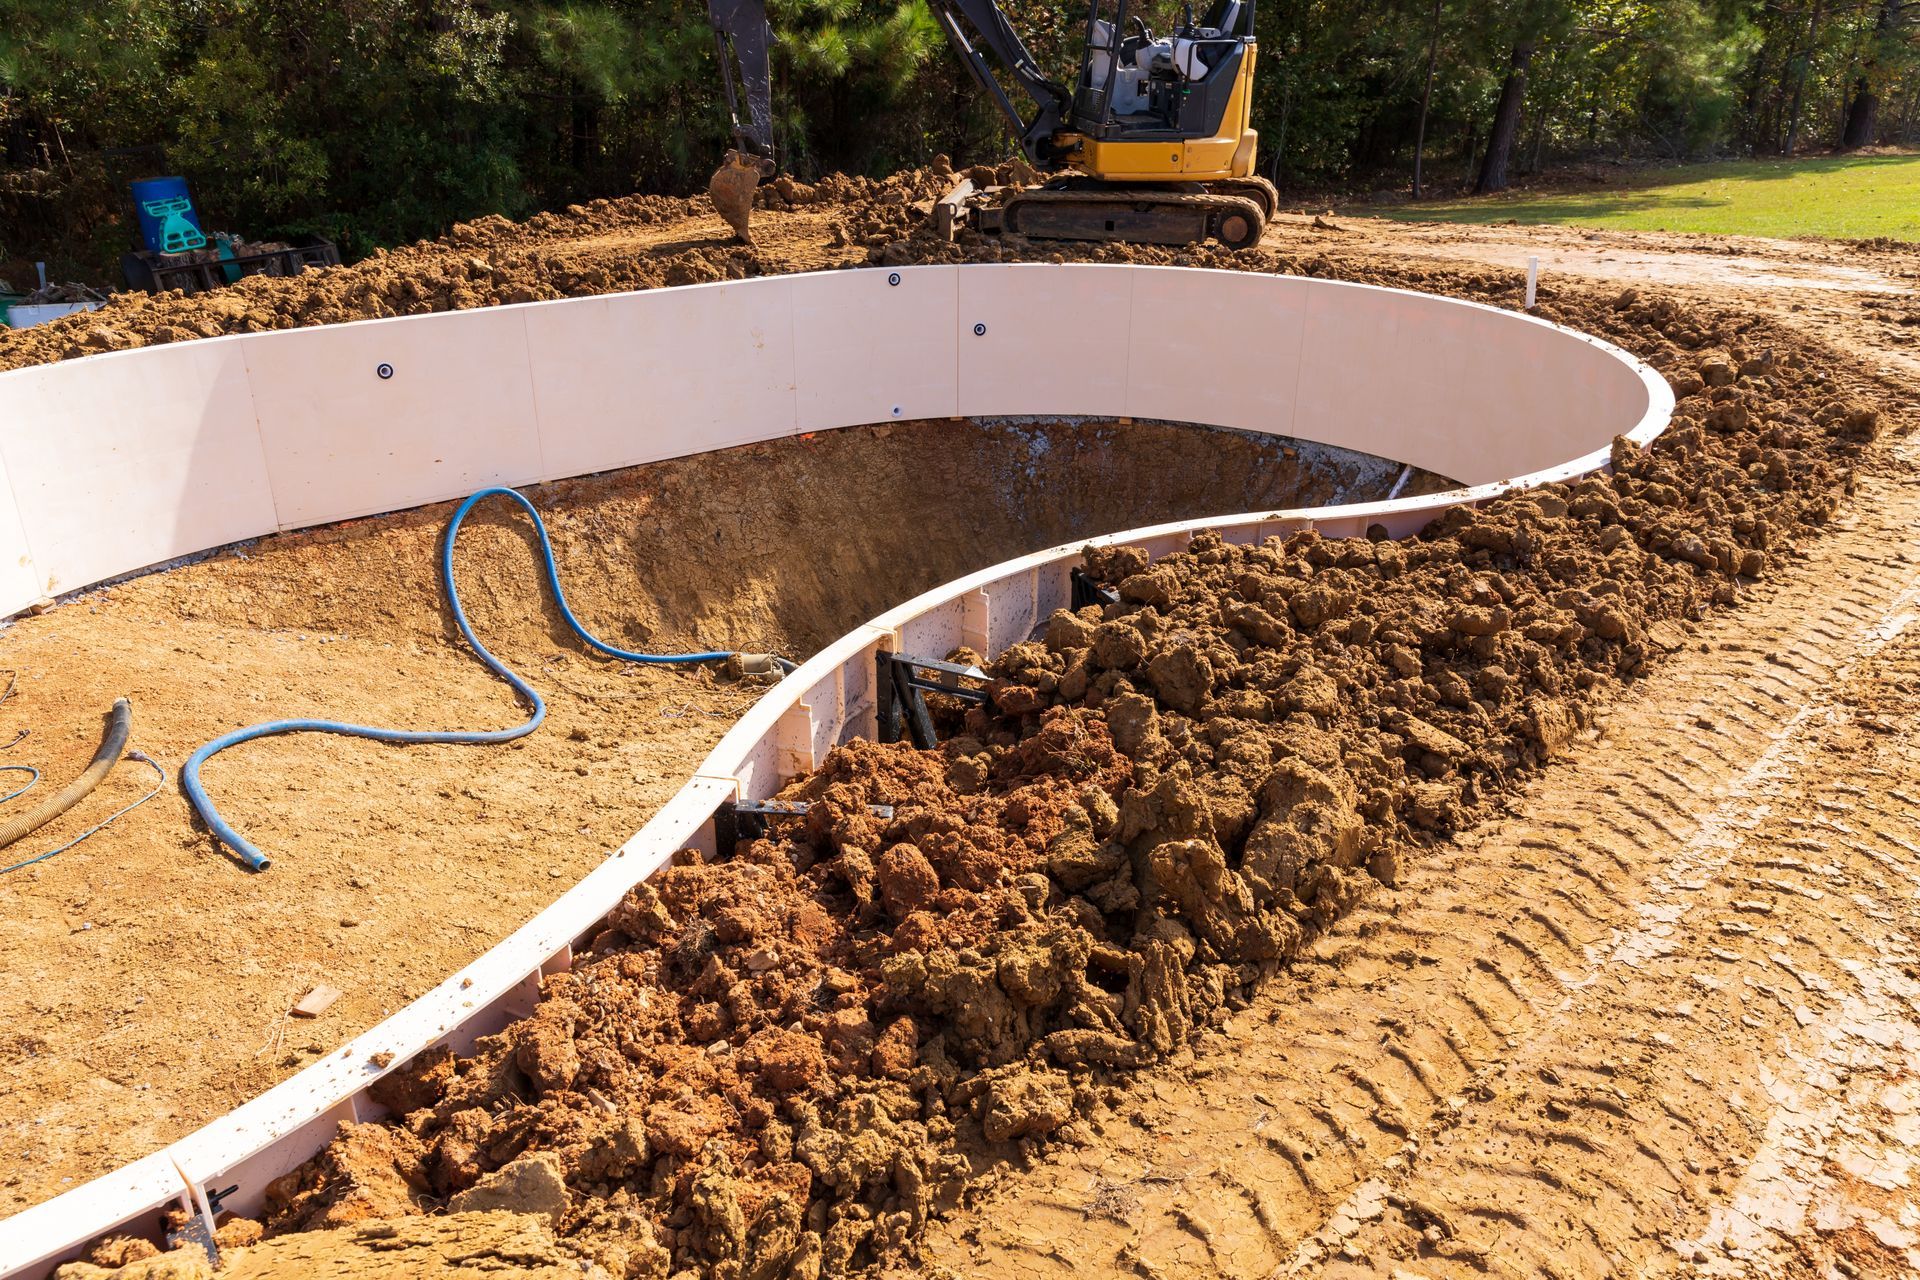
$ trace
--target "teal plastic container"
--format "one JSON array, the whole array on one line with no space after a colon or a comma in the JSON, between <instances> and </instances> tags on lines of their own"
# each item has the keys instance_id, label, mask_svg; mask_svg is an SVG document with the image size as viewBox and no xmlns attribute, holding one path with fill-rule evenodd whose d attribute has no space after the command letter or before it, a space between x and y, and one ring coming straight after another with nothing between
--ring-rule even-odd
<instances>
[{"instance_id":1,"label":"teal plastic container","mask_svg":"<svg viewBox=\"0 0 1920 1280\"><path fill-rule=\"evenodd\" d=\"M203 248L208 243L192 203L186 180L176 176L134 180L130 186L143 239L150 250L159 253L179 253Z\"/></svg>"}]
</instances>

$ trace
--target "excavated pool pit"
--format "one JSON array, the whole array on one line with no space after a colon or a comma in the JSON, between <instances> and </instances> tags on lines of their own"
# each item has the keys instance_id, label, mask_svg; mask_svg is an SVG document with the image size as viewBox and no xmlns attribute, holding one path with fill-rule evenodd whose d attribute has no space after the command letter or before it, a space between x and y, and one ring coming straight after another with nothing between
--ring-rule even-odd
<instances>
[{"instance_id":1,"label":"excavated pool pit","mask_svg":"<svg viewBox=\"0 0 1920 1280\"><path fill-rule=\"evenodd\" d=\"M1275 392L1273 351L1288 350L1283 331L1292 316L1293 356L1302 377L1320 376L1326 356L1324 351L1316 362L1303 347L1313 340L1333 337L1332 351L1344 350L1356 361L1361 351L1397 357L1387 362L1393 374L1350 382L1353 400L1338 411L1311 415L1314 424L1329 423L1321 429L1345 432L1366 438L1370 444L1389 438L1437 443L1444 448L1428 451L1425 457L1411 450L1404 455L1467 478L1500 473L1499 459L1552 461L1556 448L1561 459L1579 458L1554 474L1558 477L1577 474L1603 462L1605 440L1618 433L1633 433L1642 440L1657 431L1666 413L1659 400L1665 386L1600 344L1496 312L1455 303L1439 303L1440 307L1458 310L1436 312L1442 322L1423 330L1413 320L1434 307L1436 300L1315 282L1308 300L1321 296L1317 291L1344 290L1338 305L1326 307L1315 323L1307 323L1313 308L1300 306L1299 286L1307 282L1266 280L1264 284L1277 286L1265 300L1270 303L1283 294L1292 294L1289 303L1262 317L1267 324L1250 323L1241 331L1244 338L1265 340L1267 360L1258 367L1266 379L1256 385L1241 384L1237 393L1255 409L1265 406L1260 415L1269 424L1282 415L1295 423L1313 389L1298 383ZM734 731L746 748L744 755L735 749L731 773L723 786L720 775L706 770L661 813L649 844L677 844L694 829L684 824L698 825L703 807L710 807L724 791L766 794L768 786L818 753L819 745L858 732L861 689L844 673L856 670L864 660L870 669L872 648L890 634L895 643L908 643L912 652L923 653L940 640L981 640L984 652L1004 647L1006 637L1030 628L1036 608L1044 618L1047 593L1054 588L1051 565L1065 565L1065 551L1009 569L1007 565L935 592L876 621L880 625L863 629L818 656L796 679L803 686L795 692L811 692L808 700L769 698ZM273 1133L305 1132L329 1126L351 1099L351 1090L341 1103L325 1104L306 1121L295 1118L308 1103L294 1101L323 1095L339 1085L309 1078L317 1071L347 1080L366 1068L349 1060L365 1045L355 1045L331 1057L278 1091L231 1119L212 1125L190 1160L194 1164L226 1158L214 1156L213 1130L225 1128L217 1143L220 1150L230 1150L234 1134L248 1132L257 1135L242 1142L266 1140L261 1155L282 1169L293 1150L284 1138L276 1141ZM1617 384L1606 383L1602 373L1600 388L1590 387L1578 413L1566 409L1566 395L1585 376L1590 383L1594 375L1522 358L1509 348L1505 361L1488 356L1483 334L1468 332L1475 326L1488 324L1483 315L1514 326L1521 347L1545 333L1566 339L1568 352L1591 351L1606 362L1595 369L1618 368L1629 376ZM1318 524L1330 532L1360 532L1375 523L1394 533L1408 532L1448 503L1444 501L1413 502L1376 509L1363 508L1347 512L1286 512L1240 522L1238 536L1258 538L1264 533ZM478 998L455 999L460 1006L494 1005L484 1022L494 1024L524 1004L524 981L499 985L495 975L514 962L510 956L491 952L492 966L484 959L468 969L461 985L450 982L442 991L468 991ZM1154 382L1169 376L1166 369L1148 369L1138 374L1130 367L1121 407L1131 407L1134 397L1150 403L1156 395L1183 401L1188 409L1212 402L1208 420L1228 419L1228 425L1239 425L1249 414L1236 412L1220 399L1220 386L1205 381L1160 392ZM1037 287L1043 280L1067 285L1067 292L1084 291L1088 276L1100 275L1099 289L1111 291L1117 278L1115 272L1159 277L1204 275L1133 268L1072 268L1062 274L1046 268L965 268L945 274L956 276L955 285L960 287L982 272L1049 272L1045 277L1028 274L1025 279ZM905 375L881 375L882 380L895 379L889 395L861 397L871 407L855 410L883 418L905 414L916 390L924 390L924 382L941 377L925 361L927 352L920 351L921 364L902 366ZM1005 403L1023 390L1013 384L1033 374L994 364L983 370L978 392L970 393L986 408L1003 412L1015 406ZM1066 388L1057 385L1058 374L1042 370L1039 376L1056 384L1038 389L1026 387L1027 405L1072 394L1094 402L1112 393L1111 383L1087 373L1078 387ZM96 1183L81 1199L104 1203L127 1196L154 1194L132 1190L139 1183L159 1191L165 1169L150 1159L148 1172L127 1178L120 1175L102 1181L119 1183L119 1191ZM293 475L284 499L276 491L275 506L312 514L317 476ZM965 370L967 360L966 340L985 337L976 330L987 321L966 325L967 310L956 294L949 297L957 323L949 340L960 359L956 369ZM601 883L584 883L547 914L565 907L577 926L596 894L604 896L609 879L601 875ZM555 937L554 929L576 933L557 920L544 924L538 920L500 950L525 955L529 944L538 949L541 937ZM264 392L253 361L247 362L256 408L263 400L285 408L290 402L277 386ZM887 324L884 331L868 326L865 336L872 345L899 347L902 340L901 325ZM1185 543L1186 528L1173 528L1132 540L1171 547ZM1222 292L1261 297L1261 286L1246 276L1221 281ZM413 1022L411 1027L382 1028L401 1031L400 1042L419 1033L421 1008L401 1014L394 1023ZM1563 441L1539 429L1549 409L1561 425L1576 417ZM1471 440L1462 430L1448 430L1449 417L1471 422L1479 414L1483 430ZM29 1213L0 1227L0 1232L18 1232L42 1220ZM59 539L43 537L35 549L49 548L56 557L69 551ZM898 283L881 284L880 273L852 273L872 278L859 287L900 288ZM1190 288L1190 280L1154 279L1149 287ZM464 1040L486 1028L482 1022L471 1022L460 1030L455 1040ZM858 483L850 484L844 501L855 506L862 500ZM1025 597L1024 604L1005 594L1006 583L1024 583L1014 593ZM392 477L379 476L369 488L393 489ZM1016 327L1023 313L1018 307L1007 313L1006 324ZM256 1185L261 1171L257 1164L243 1171ZM823 702L820 676L827 676L831 692ZM851 288L840 278L831 278L833 291ZM842 352L838 361L843 372L853 354ZM367 1061L395 1051L387 1049L368 1052ZM181 1157L194 1142L191 1138L172 1154ZM1285 415L1276 413L1276 396L1285 400ZM630 865L614 868L617 874L631 877ZM1348 303L1358 303L1360 314L1347 315ZM335 398L353 399L357 393L348 389ZM218 1167L232 1173L238 1166L225 1162ZM1000 312L990 311L994 325L1001 324ZM501 998L490 998L484 993L490 988L498 991ZM708 766L727 754L725 744ZM275 444L266 444L267 457L274 457ZM795 402L804 405L808 396L802 390ZM1018 283L1003 276L996 276L996 283ZM1125 282L1130 290L1141 282L1130 278ZM913 335L909 324L905 337L911 347ZM174 527L177 534L188 523L184 519ZM301 1138L293 1146L314 1142L312 1138ZM1508 385L1502 386L1499 375L1503 369ZM823 390L815 395L835 395L839 392ZM804 715L802 721L793 719L796 709ZM795 343L799 342L800 327L795 324ZM1215 524L1234 525L1233 521L1208 521ZM752 282L755 288L776 282ZM764 337L754 349L765 350ZM1530 377L1516 376L1515 369L1526 372ZM1461 452L1462 441L1474 448ZM348 506L361 499L345 497ZM437 321L466 317L433 317ZM353 329L378 328L371 326L349 326ZM608 299L587 300L604 305ZM538 398L543 406L550 402L543 396ZM1177 358L1169 367L1180 368ZM749 737L761 746L748 745ZM1001 296L1001 306L1011 301ZM543 306L575 306L569 303ZM563 576L571 577L563 564ZM267 418L259 419L264 430ZM16 477L16 492L22 487Z\"/></svg>"},{"instance_id":2,"label":"excavated pool pit","mask_svg":"<svg viewBox=\"0 0 1920 1280\"><path fill-rule=\"evenodd\" d=\"M551 700L549 727L515 749L401 749L314 735L261 744L223 756L206 773L217 802L281 860L268 877L239 879L172 790L112 832L0 885L9 900L0 967L22 980L0 1012L23 1048L20 1075L0 1106L0 1183L16 1208L151 1149L271 1084L417 995L537 911L554 873L575 878L642 824L763 688L629 668L581 653L536 579L537 550L523 516L483 506L463 536L457 562L478 630ZM718 643L803 657L889 605L987 561L1140 520L1368 497L1442 482L1336 448L1207 428L1100 420L893 423L783 440L532 489L553 533L573 605L597 633L634 647L680 650ZM511 705L452 632L434 567L444 506L253 541L193 564L86 593L5 633L0 650L21 675L15 722L35 727L31 749L58 777L84 757L105 669L138 707L138 743L174 765L212 731L279 714L339 715L408 727L505 723ZM224 1020L246 1045L238 1071L198 1030L206 1014L178 992L220 989ZM346 993L323 1020L289 1025L285 1009L316 981ZM109 1014L67 1007L66 991L107 981L122 995ZM89 1047L108 1034L118 1049L111 1073L88 1068ZM858 512L834 509L851 480L866 497ZM125 1028L118 1008L138 1009L140 1031Z\"/></svg>"}]
</instances>

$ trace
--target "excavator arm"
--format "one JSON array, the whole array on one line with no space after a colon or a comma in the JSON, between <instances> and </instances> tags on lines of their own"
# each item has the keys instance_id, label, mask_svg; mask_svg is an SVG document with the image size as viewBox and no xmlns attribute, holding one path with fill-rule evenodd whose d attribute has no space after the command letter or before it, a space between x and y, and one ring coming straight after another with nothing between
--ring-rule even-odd
<instances>
[{"instance_id":1,"label":"excavator arm","mask_svg":"<svg viewBox=\"0 0 1920 1280\"><path fill-rule=\"evenodd\" d=\"M708 0L708 14L713 31L731 118L731 129L735 147L769 162L774 159L771 107L770 60L771 33L763 0ZM743 122L741 115L741 100L744 96L747 115Z\"/></svg>"},{"instance_id":2,"label":"excavator arm","mask_svg":"<svg viewBox=\"0 0 1920 1280\"><path fill-rule=\"evenodd\" d=\"M1051 140L1069 115L1072 99L1069 90L1047 78L996 0L930 0L930 7L958 58L1002 113L1030 161L1042 167L1052 167ZM735 148L770 162L773 158L769 57L771 34L764 0L708 0L708 9L727 97ZM1035 105L1033 116L1025 118L992 71L996 62Z\"/></svg>"},{"instance_id":3,"label":"excavator arm","mask_svg":"<svg viewBox=\"0 0 1920 1280\"><path fill-rule=\"evenodd\" d=\"M1069 91L1045 75L996 0L931 0L930 7L958 58L999 109L1030 162L1041 168L1054 168L1053 139L1069 115L1072 99ZM991 69L996 61L1037 107L1031 118L1024 118Z\"/></svg>"}]
</instances>

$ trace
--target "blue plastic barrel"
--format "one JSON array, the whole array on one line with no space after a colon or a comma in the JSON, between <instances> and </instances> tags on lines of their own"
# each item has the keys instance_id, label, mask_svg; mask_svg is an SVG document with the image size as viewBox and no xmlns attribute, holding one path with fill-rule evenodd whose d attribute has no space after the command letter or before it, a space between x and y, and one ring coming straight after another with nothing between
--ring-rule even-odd
<instances>
[{"instance_id":1,"label":"blue plastic barrel","mask_svg":"<svg viewBox=\"0 0 1920 1280\"><path fill-rule=\"evenodd\" d=\"M207 242L191 200L187 184L183 178L171 176L132 181L130 186L143 239L150 250L159 253L177 253L203 248Z\"/></svg>"}]
</instances>

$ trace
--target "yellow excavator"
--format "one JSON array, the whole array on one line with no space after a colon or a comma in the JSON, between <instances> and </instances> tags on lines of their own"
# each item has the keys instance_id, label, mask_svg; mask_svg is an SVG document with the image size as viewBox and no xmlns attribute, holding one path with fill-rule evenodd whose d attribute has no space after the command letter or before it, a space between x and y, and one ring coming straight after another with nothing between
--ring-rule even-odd
<instances>
[{"instance_id":1,"label":"yellow excavator","mask_svg":"<svg viewBox=\"0 0 1920 1280\"><path fill-rule=\"evenodd\" d=\"M1076 84L1071 90L1045 75L996 0L930 0L930 6L957 57L1005 117L1027 160L1043 179L1038 185L977 193L964 181L935 207L936 223L947 232L967 224L986 234L1175 245L1217 240L1235 250L1256 244L1277 205L1277 191L1255 172L1257 135L1250 122L1257 49L1254 0L1216 0L1199 20L1189 3L1173 29L1156 35L1129 0L1092 0ZM764 0L707 0L737 142L731 165L755 164L770 172L773 158L768 50L770 39ZM1033 105L1025 116L994 73L996 66Z\"/></svg>"}]
</instances>

